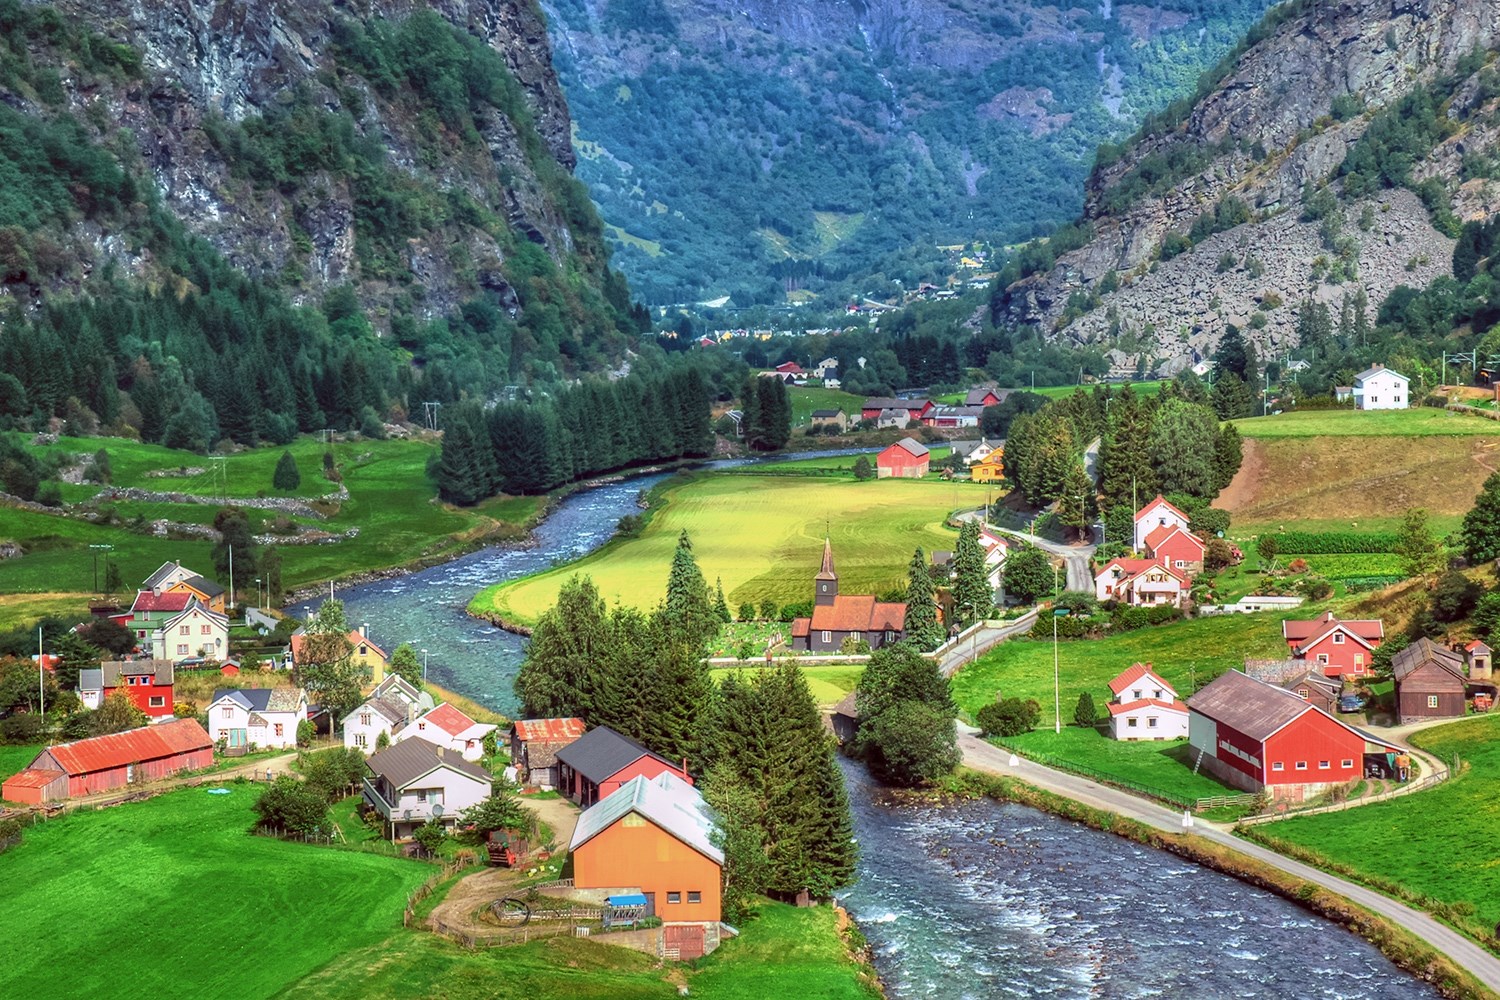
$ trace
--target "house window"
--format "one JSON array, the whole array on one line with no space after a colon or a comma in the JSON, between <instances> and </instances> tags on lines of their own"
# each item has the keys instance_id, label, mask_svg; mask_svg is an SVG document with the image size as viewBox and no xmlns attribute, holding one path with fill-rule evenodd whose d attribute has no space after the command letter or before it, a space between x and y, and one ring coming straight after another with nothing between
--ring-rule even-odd
<instances>
[{"instance_id":1,"label":"house window","mask_svg":"<svg viewBox=\"0 0 1500 1000\"><path fill-rule=\"evenodd\" d=\"M284 734L284 725L279 723L274 724L274 735L281 738Z\"/></svg>"},{"instance_id":2,"label":"house window","mask_svg":"<svg viewBox=\"0 0 1500 1000\"><path fill-rule=\"evenodd\" d=\"M1135 717L1131 717L1127 719L1127 728L1133 728L1137 727L1138 721Z\"/></svg>"},{"instance_id":3,"label":"house window","mask_svg":"<svg viewBox=\"0 0 1500 1000\"><path fill-rule=\"evenodd\" d=\"M1299 696L1304 700L1308 700L1310 696L1310 691L1306 688L1300 688L1297 692Z\"/></svg>"},{"instance_id":4,"label":"house window","mask_svg":"<svg viewBox=\"0 0 1500 1000\"><path fill-rule=\"evenodd\" d=\"M1163 695L1161 689L1156 689L1153 693L1153 697L1158 700L1163 700Z\"/></svg>"},{"instance_id":5,"label":"house window","mask_svg":"<svg viewBox=\"0 0 1500 1000\"><path fill-rule=\"evenodd\" d=\"M363 656L367 654L367 647L364 645L359 646L358 655Z\"/></svg>"},{"instance_id":6,"label":"house window","mask_svg":"<svg viewBox=\"0 0 1500 1000\"><path fill-rule=\"evenodd\" d=\"M1277 772L1284 771L1284 764L1280 761L1272 763L1272 770Z\"/></svg>"},{"instance_id":7,"label":"house window","mask_svg":"<svg viewBox=\"0 0 1500 1000\"><path fill-rule=\"evenodd\" d=\"M1364 663L1364 655L1361 653L1355 653L1353 662L1356 669L1362 671Z\"/></svg>"},{"instance_id":8,"label":"house window","mask_svg":"<svg viewBox=\"0 0 1500 1000\"><path fill-rule=\"evenodd\" d=\"M184 656L188 654L189 650L188 644L178 644L176 650L178 654Z\"/></svg>"},{"instance_id":9,"label":"house window","mask_svg":"<svg viewBox=\"0 0 1500 1000\"><path fill-rule=\"evenodd\" d=\"M190 635L190 627L186 625L179 626L179 635Z\"/></svg>"},{"instance_id":10,"label":"house window","mask_svg":"<svg viewBox=\"0 0 1500 1000\"><path fill-rule=\"evenodd\" d=\"M1318 769L1323 770L1330 769L1331 765L1331 762L1327 760L1320 760L1318 765Z\"/></svg>"},{"instance_id":11,"label":"house window","mask_svg":"<svg viewBox=\"0 0 1500 1000\"><path fill-rule=\"evenodd\" d=\"M667 900L669 904L677 904L681 903L681 891L669 891L667 895L668 899Z\"/></svg>"},{"instance_id":12,"label":"house window","mask_svg":"<svg viewBox=\"0 0 1500 1000\"><path fill-rule=\"evenodd\" d=\"M1323 665L1327 665L1329 661L1329 657L1328 654L1320 654L1322 653L1316 655L1316 662Z\"/></svg>"},{"instance_id":13,"label":"house window","mask_svg":"<svg viewBox=\"0 0 1500 1000\"><path fill-rule=\"evenodd\" d=\"M416 795L418 803L425 804L428 800L428 791L424 789L422 790L417 790Z\"/></svg>"},{"instance_id":14,"label":"house window","mask_svg":"<svg viewBox=\"0 0 1500 1000\"><path fill-rule=\"evenodd\" d=\"M1295 769L1301 771L1309 769L1306 761L1298 761L1295 765Z\"/></svg>"},{"instance_id":15,"label":"house window","mask_svg":"<svg viewBox=\"0 0 1500 1000\"><path fill-rule=\"evenodd\" d=\"M139 639L145 639L147 635L146 630L139 630L137 634Z\"/></svg>"},{"instance_id":16,"label":"house window","mask_svg":"<svg viewBox=\"0 0 1500 1000\"><path fill-rule=\"evenodd\" d=\"M360 714L359 721L361 725L368 726L371 722L371 714L367 712Z\"/></svg>"},{"instance_id":17,"label":"house window","mask_svg":"<svg viewBox=\"0 0 1500 1000\"><path fill-rule=\"evenodd\" d=\"M1178 559L1180 560L1175 560L1174 564L1175 568L1185 568L1186 564L1185 560Z\"/></svg>"},{"instance_id":18,"label":"house window","mask_svg":"<svg viewBox=\"0 0 1500 1000\"><path fill-rule=\"evenodd\" d=\"M368 744L367 735L363 733L360 733L355 735L354 741L356 746L362 748L366 748Z\"/></svg>"},{"instance_id":19,"label":"house window","mask_svg":"<svg viewBox=\"0 0 1500 1000\"><path fill-rule=\"evenodd\" d=\"M1345 636L1341 633L1335 633L1332 637L1332 644L1344 644Z\"/></svg>"},{"instance_id":20,"label":"house window","mask_svg":"<svg viewBox=\"0 0 1500 1000\"><path fill-rule=\"evenodd\" d=\"M1140 700L1142 696L1141 692L1138 688L1132 691L1132 700Z\"/></svg>"},{"instance_id":21,"label":"house window","mask_svg":"<svg viewBox=\"0 0 1500 1000\"><path fill-rule=\"evenodd\" d=\"M1158 719L1155 717L1148 717L1147 722L1147 728L1156 728Z\"/></svg>"},{"instance_id":22,"label":"house window","mask_svg":"<svg viewBox=\"0 0 1500 1000\"><path fill-rule=\"evenodd\" d=\"M691 904L696 904L701 902L701 891L688 891L688 902Z\"/></svg>"},{"instance_id":23,"label":"house window","mask_svg":"<svg viewBox=\"0 0 1500 1000\"><path fill-rule=\"evenodd\" d=\"M821 632L822 637L821 641L825 643L830 643L832 640L832 632L828 630L825 630Z\"/></svg>"},{"instance_id":24,"label":"house window","mask_svg":"<svg viewBox=\"0 0 1500 1000\"><path fill-rule=\"evenodd\" d=\"M1341 762L1341 767L1345 769L1351 769L1354 765L1354 761L1351 759L1343 759Z\"/></svg>"},{"instance_id":25,"label":"house window","mask_svg":"<svg viewBox=\"0 0 1500 1000\"><path fill-rule=\"evenodd\" d=\"M212 631L211 625L205 624L200 626L200 635L210 635Z\"/></svg>"},{"instance_id":26,"label":"house window","mask_svg":"<svg viewBox=\"0 0 1500 1000\"><path fill-rule=\"evenodd\" d=\"M165 696L151 696L148 700L149 707L156 708L160 708L165 707Z\"/></svg>"},{"instance_id":27,"label":"house window","mask_svg":"<svg viewBox=\"0 0 1500 1000\"><path fill-rule=\"evenodd\" d=\"M893 643L896 638L896 634L893 630L888 630L885 634L887 644L888 643Z\"/></svg>"},{"instance_id":28,"label":"house window","mask_svg":"<svg viewBox=\"0 0 1500 1000\"><path fill-rule=\"evenodd\" d=\"M1436 695L1427 695L1427 707L1431 709L1435 709L1439 707L1439 697Z\"/></svg>"},{"instance_id":29,"label":"house window","mask_svg":"<svg viewBox=\"0 0 1500 1000\"><path fill-rule=\"evenodd\" d=\"M221 707L221 718L225 719L229 719L233 717L233 708L228 706Z\"/></svg>"}]
</instances>

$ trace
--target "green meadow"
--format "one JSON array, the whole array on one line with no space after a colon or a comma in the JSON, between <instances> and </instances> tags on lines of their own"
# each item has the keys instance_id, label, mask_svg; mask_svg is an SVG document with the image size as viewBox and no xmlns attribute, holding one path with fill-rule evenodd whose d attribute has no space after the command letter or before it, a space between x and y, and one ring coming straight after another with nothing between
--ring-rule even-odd
<instances>
[{"instance_id":1,"label":"green meadow","mask_svg":"<svg viewBox=\"0 0 1500 1000\"><path fill-rule=\"evenodd\" d=\"M1232 422L1245 438L1317 437L1443 436L1500 435L1500 425L1488 419L1437 408L1418 407L1404 410L1364 411L1343 409L1294 411L1271 416L1244 418Z\"/></svg>"},{"instance_id":2,"label":"green meadow","mask_svg":"<svg viewBox=\"0 0 1500 1000\"><path fill-rule=\"evenodd\" d=\"M950 513L981 501L984 487L931 480L810 479L709 474L692 476L658 493L658 507L638 538L618 539L575 563L482 590L469 605L472 613L498 616L512 623L531 623L553 605L562 583L576 574L591 576L606 601L650 609L664 596L666 579L679 534L685 530L692 539L695 557L710 585L720 578L732 610L742 603L773 599L779 604L812 599L812 577L818 570L825 531L830 532L843 593L879 593L904 588L906 569L914 549L952 549L957 532L945 526Z\"/></svg>"},{"instance_id":3,"label":"green meadow","mask_svg":"<svg viewBox=\"0 0 1500 1000\"><path fill-rule=\"evenodd\" d=\"M1005 747L1019 750L1027 756L1045 763L1060 761L1077 769L1162 797L1188 803L1199 798L1236 794L1237 790L1224 785L1205 773L1193 773L1192 752L1185 738L1168 741L1121 741L1110 738L1105 730L1068 725L1077 699L1076 694L1071 703L1063 704L1065 726L1057 734L1050 725L1022 735L1000 741Z\"/></svg>"},{"instance_id":4,"label":"green meadow","mask_svg":"<svg viewBox=\"0 0 1500 1000\"><path fill-rule=\"evenodd\" d=\"M811 424L811 414L817 410L841 409L848 418L855 422L859 421L864 397L839 390L815 386L788 386L788 394L792 409L792 426L799 427Z\"/></svg>"}]
</instances>

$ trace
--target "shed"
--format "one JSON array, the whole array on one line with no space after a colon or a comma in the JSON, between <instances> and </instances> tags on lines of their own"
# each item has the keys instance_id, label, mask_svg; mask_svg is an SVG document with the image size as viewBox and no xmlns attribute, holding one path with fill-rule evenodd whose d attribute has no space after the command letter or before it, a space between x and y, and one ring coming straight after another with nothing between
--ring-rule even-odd
<instances>
[{"instance_id":1,"label":"shed","mask_svg":"<svg viewBox=\"0 0 1500 1000\"><path fill-rule=\"evenodd\" d=\"M133 783L159 780L181 772L209 767L213 762L212 741L195 719L183 719L54 746L42 750L23 773L29 776L14 789L39 802L106 791ZM6 781L3 796L11 800L11 780ZM66 778L65 789L58 781L59 774ZM38 772L49 772L53 775L44 779ZM26 788L37 789L28 794Z\"/></svg>"},{"instance_id":2,"label":"shed","mask_svg":"<svg viewBox=\"0 0 1500 1000\"><path fill-rule=\"evenodd\" d=\"M510 756L518 771L522 783L549 789L556 787L558 780L557 752L585 735L587 724L580 718L561 718L520 720L513 723L510 733Z\"/></svg>"},{"instance_id":3,"label":"shed","mask_svg":"<svg viewBox=\"0 0 1500 1000\"><path fill-rule=\"evenodd\" d=\"M1398 718L1401 723L1428 718L1462 718L1466 710L1467 671L1463 656L1433 642L1426 637L1422 637L1397 654L1391 660Z\"/></svg>"}]
</instances>

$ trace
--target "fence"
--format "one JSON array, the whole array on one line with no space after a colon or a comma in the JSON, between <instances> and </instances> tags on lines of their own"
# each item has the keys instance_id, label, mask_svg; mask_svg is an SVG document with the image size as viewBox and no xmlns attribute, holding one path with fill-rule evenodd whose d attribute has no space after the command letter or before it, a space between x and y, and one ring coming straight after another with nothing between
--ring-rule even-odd
<instances>
[{"instance_id":1,"label":"fence","mask_svg":"<svg viewBox=\"0 0 1500 1000\"><path fill-rule=\"evenodd\" d=\"M1417 780L1374 796L1361 797L1308 808L1287 808L1239 820L1238 825L1243 826L1258 825L1295 817L1300 817L1341 811L1408 795L1447 780L1450 773L1447 769L1428 774Z\"/></svg>"},{"instance_id":2,"label":"fence","mask_svg":"<svg viewBox=\"0 0 1500 1000\"><path fill-rule=\"evenodd\" d=\"M430 895L440 883L478 862L477 855L465 854L443 867L441 871L428 878L408 896L403 914L403 926L410 927L415 917L415 908Z\"/></svg>"}]
</instances>

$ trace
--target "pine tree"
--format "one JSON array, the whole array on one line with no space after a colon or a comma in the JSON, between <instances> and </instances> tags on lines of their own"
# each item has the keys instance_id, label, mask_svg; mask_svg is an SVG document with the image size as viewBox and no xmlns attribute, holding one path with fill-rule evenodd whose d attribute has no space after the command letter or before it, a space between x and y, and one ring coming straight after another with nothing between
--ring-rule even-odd
<instances>
[{"instance_id":1,"label":"pine tree","mask_svg":"<svg viewBox=\"0 0 1500 1000\"><path fill-rule=\"evenodd\" d=\"M1095 511L1095 500L1094 485L1081 463L1073 463L1070 467L1058 501L1059 523L1077 529L1081 536L1085 536Z\"/></svg>"},{"instance_id":2,"label":"pine tree","mask_svg":"<svg viewBox=\"0 0 1500 1000\"><path fill-rule=\"evenodd\" d=\"M1090 728L1095 725L1097 718L1097 710L1091 692L1085 691L1080 694L1074 713L1074 721L1078 726Z\"/></svg>"},{"instance_id":3,"label":"pine tree","mask_svg":"<svg viewBox=\"0 0 1500 1000\"><path fill-rule=\"evenodd\" d=\"M989 584L984 552L979 540L980 524L970 519L961 526L954 557L955 580L952 589L955 622L961 628L965 628L989 614L993 608L993 592Z\"/></svg>"},{"instance_id":4,"label":"pine tree","mask_svg":"<svg viewBox=\"0 0 1500 1000\"><path fill-rule=\"evenodd\" d=\"M277 464L273 476L273 487L277 490L283 492L293 492L300 486L301 478L295 459L289 450L284 450L282 455Z\"/></svg>"},{"instance_id":5,"label":"pine tree","mask_svg":"<svg viewBox=\"0 0 1500 1000\"><path fill-rule=\"evenodd\" d=\"M1250 389L1238 376L1230 372L1223 372L1217 379L1212 389L1211 398L1213 409L1220 420L1229 420L1241 418L1251 415L1253 400Z\"/></svg>"},{"instance_id":6,"label":"pine tree","mask_svg":"<svg viewBox=\"0 0 1500 1000\"><path fill-rule=\"evenodd\" d=\"M1221 491L1227 487L1239 470L1243 460L1243 452L1241 436L1238 430L1233 424L1226 423L1221 425L1216 436L1213 465L1213 481L1217 491Z\"/></svg>"},{"instance_id":7,"label":"pine tree","mask_svg":"<svg viewBox=\"0 0 1500 1000\"><path fill-rule=\"evenodd\" d=\"M939 620L934 589L925 552L918 546L909 564L906 603L905 631L908 640L918 648L925 651L935 649L944 639L944 629Z\"/></svg>"},{"instance_id":8,"label":"pine tree","mask_svg":"<svg viewBox=\"0 0 1500 1000\"><path fill-rule=\"evenodd\" d=\"M557 604L542 615L536 624L515 682L515 691L528 717L592 717L592 692L589 676L594 659L610 649L610 632L604 603L593 581L587 576L573 576L560 588Z\"/></svg>"},{"instance_id":9,"label":"pine tree","mask_svg":"<svg viewBox=\"0 0 1500 1000\"><path fill-rule=\"evenodd\" d=\"M723 621L693 555L691 541L685 529L679 536L667 583L665 602L663 606L674 635L683 639L695 649L703 650L718 633Z\"/></svg>"},{"instance_id":10,"label":"pine tree","mask_svg":"<svg viewBox=\"0 0 1500 1000\"><path fill-rule=\"evenodd\" d=\"M720 621L725 624L731 623L733 619L727 602L722 584L722 578L718 576L716 580L715 597L715 610Z\"/></svg>"},{"instance_id":11,"label":"pine tree","mask_svg":"<svg viewBox=\"0 0 1500 1000\"><path fill-rule=\"evenodd\" d=\"M1218 433L1218 423L1212 411L1205 406L1186 403L1181 400L1170 400L1162 405L1155 416L1148 441L1148 449L1161 489L1166 492L1180 492L1203 498L1212 498L1217 492L1214 482L1214 459Z\"/></svg>"},{"instance_id":12,"label":"pine tree","mask_svg":"<svg viewBox=\"0 0 1500 1000\"><path fill-rule=\"evenodd\" d=\"M668 612L660 611L652 616L650 632L652 656L645 689L641 694L643 743L671 761L687 759L691 768L702 769L712 762L713 728L716 717L716 691L700 646L686 640Z\"/></svg>"}]
</instances>

